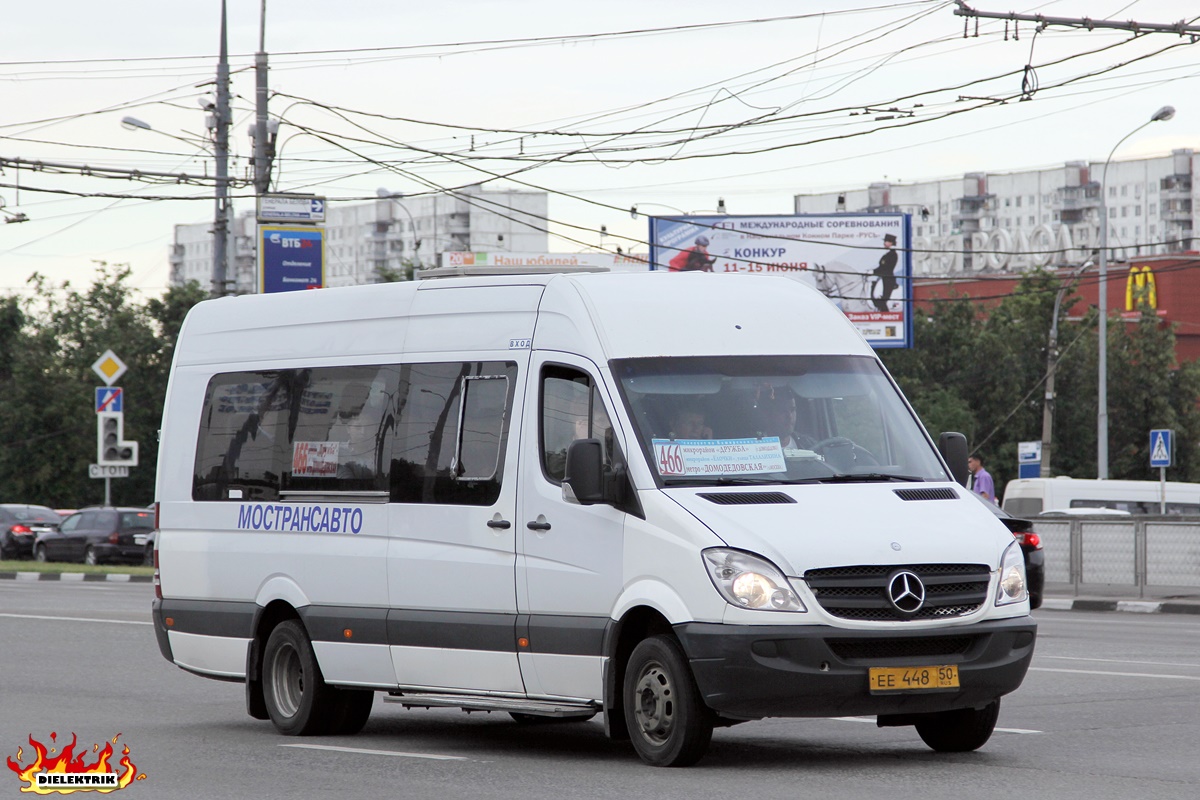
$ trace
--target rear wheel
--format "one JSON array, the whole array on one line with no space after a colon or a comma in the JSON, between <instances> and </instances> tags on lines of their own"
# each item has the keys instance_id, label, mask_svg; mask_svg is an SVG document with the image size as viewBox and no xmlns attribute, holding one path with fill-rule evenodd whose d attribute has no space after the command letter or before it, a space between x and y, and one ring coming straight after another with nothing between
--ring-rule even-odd
<instances>
[{"instance_id":1,"label":"rear wheel","mask_svg":"<svg viewBox=\"0 0 1200 800\"><path fill-rule=\"evenodd\" d=\"M636 646L630 656L626 669L622 696L632 744L643 761L654 766L688 766L699 760L706 751L711 739L714 719L708 708L703 704L681 647L672 636L659 635L645 639Z\"/></svg>"},{"instance_id":2,"label":"rear wheel","mask_svg":"<svg viewBox=\"0 0 1200 800\"><path fill-rule=\"evenodd\" d=\"M997 699L983 709L962 709L926 715L925 719L916 723L915 727L922 740L932 749L939 752L966 752L976 750L987 742L994 730L998 717L1001 700Z\"/></svg>"},{"instance_id":3,"label":"rear wheel","mask_svg":"<svg viewBox=\"0 0 1200 800\"><path fill-rule=\"evenodd\" d=\"M262 675L263 696L269 717L279 732L288 735L354 734L362 729L369 717L375 694L369 690L341 690L325 683L308 636L299 621L288 620L279 624L271 633L264 649Z\"/></svg>"},{"instance_id":4,"label":"rear wheel","mask_svg":"<svg viewBox=\"0 0 1200 800\"><path fill-rule=\"evenodd\" d=\"M90 546L86 548L84 556L84 564L95 566L99 563L97 554L93 547Z\"/></svg>"}]
</instances>

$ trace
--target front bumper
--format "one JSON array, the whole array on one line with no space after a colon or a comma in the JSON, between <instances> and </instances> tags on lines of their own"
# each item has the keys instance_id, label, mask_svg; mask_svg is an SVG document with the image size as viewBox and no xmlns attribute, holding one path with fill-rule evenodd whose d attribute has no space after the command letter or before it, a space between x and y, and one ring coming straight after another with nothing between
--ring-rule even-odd
<instances>
[{"instance_id":1,"label":"front bumper","mask_svg":"<svg viewBox=\"0 0 1200 800\"><path fill-rule=\"evenodd\" d=\"M1037 626L1029 616L949 628L850 630L825 626L772 626L687 623L675 626L706 705L724 716L737 719L912 714L982 706L1019 687L1032 660ZM907 667L957 664L960 685L957 689L874 694L869 691L868 670L872 667Z\"/></svg>"}]
</instances>

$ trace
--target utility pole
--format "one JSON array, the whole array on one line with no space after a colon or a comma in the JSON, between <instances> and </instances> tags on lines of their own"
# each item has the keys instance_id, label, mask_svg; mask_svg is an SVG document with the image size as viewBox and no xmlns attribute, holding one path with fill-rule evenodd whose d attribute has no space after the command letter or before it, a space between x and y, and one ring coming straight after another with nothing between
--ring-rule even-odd
<instances>
[{"instance_id":1,"label":"utility pole","mask_svg":"<svg viewBox=\"0 0 1200 800\"><path fill-rule=\"evenodd\" d=\"M215 212L213 236L214 252L212 287L211 293L215 297L224 296L227 292L228 250L230 227L230 209L228 167L229 145L229 130L231 122L230 99L230 80L227 43L226 2L222 0L221 11L219 57L217 74L216 101L214 111L214 151L216 166Z\"/></svg>"},{"instance_id":2,"label":"utility pole","mask_svg":"<svg viewBox=\"0 0 1200 800\"><path fill-rule=\"evenodd\" d=\"M268 100L268 61L265 49L265 28L266 0L261 0L260 23L260 36L259 47L255 57L256 95L256 116L254 142L254 173L255 191L260 198L269 191L270 181L270 169L268 163L268 116L267 112Z\"/></svg>"}]
</instances>

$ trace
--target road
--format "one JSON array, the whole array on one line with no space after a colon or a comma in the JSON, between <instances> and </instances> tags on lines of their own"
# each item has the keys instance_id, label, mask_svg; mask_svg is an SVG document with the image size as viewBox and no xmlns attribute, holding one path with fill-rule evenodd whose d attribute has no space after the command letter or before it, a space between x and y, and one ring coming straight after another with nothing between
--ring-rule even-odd
<instances>
[{"instance_id":1,"label":"road","mask_svg":"<svg viewBox=\"0 0 1200 800\"><path fill-rule=\"evenodd\" d=\"M373 716L359 736L299 739L279 737L270 725L244 715L242 686L194 677L168 664L159 654L149 622L150 585L0 582L0 756L13 757L21 746L29 759L28 736L46 743L54 731L61 745L74 732L89 747L119 734L133 764L147 777L114 796L156 798L425 798L698 797L950 799L1011 796L1056 800L1193 800L1200 795L1200 621L1197 617L1038 610L1040 635L1032 670L1020 690L1004 700L998 731L980 752L956 755L935 754L909 729L877 729L870 719L768 720L716 731L710 753L695 767L678 771L642 766L628 745L605 740L599 720L525 727L503 715L403 709L377 699ZM22 782L0 767L0 797L15 796Z\"/></svg>"}]
</instances>

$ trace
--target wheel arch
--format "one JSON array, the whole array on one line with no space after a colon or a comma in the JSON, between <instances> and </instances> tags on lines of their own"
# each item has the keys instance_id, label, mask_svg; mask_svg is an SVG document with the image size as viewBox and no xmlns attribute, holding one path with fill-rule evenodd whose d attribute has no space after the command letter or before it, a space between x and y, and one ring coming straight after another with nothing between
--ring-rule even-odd
<instances>
[{"instance_id":1,"label":"wheel arch","mask_svg":"<svg viewBox=\"0 0 1200 800\"><path fill-rule=\"evenodd\" d=\"M671 622L659 609L646 605L639 605L628 609L621 618L608 627L604 647L607 667L605 674L603 690L605 732L608 737L614 739L629 739L629 734L621 696L626 667L630 655L638 643L647 637L660 634L674 635Z\"/></svg>"}]
</instances>

